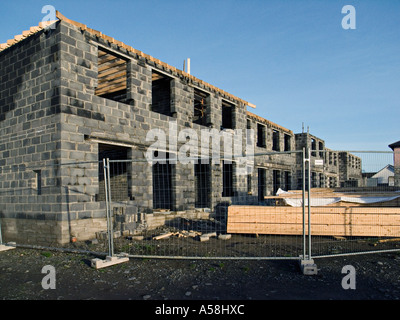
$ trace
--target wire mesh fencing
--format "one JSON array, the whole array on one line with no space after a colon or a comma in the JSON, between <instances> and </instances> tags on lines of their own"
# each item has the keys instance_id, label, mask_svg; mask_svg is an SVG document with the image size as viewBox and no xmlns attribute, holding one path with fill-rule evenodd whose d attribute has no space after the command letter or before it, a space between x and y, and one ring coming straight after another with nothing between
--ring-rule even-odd
<instances>
[{"instance_id":1,"label":"wire mesh fencing","mask_svg":"<svg viewBox=\"0 0 400 320\"><path fill-rule=\"evenodd\" d=\"M122 148L116 150L104 147L98 151L102 161L58 163L31 163L27 165L4 165L0 167L0 243L14 241L20 245L100 252L110 255L125 253L133 257L216 259L298 259L302 257L319 257L400 250L399 200L400 190L393 152L356 152L324 150L269 152L255 154L251 160L198 158L186 163L178 162L172 154L165 153L156 161L151 162Z\"/></svg>"},{"instance_id":2,"label":"wire mesh fencing","mask_svg":"<svg viewBox=\"0 0 400 320\"><path fill-rule=\"evenodd\" d=\"M366 151L339 151L325 150L312 153L311 160L311 173L310 177L311 189L310 193L312 225L312 253L314 257L318 257L390 251L396 251L400 249L400 185L395 182L394 152Z\"/></svg>"},{"instance_id":3,"label":"wire mesh fencing","mask_svg":"<svg viewBox=\"0 0 400 320\"><path fill-rule=\"evenodd\" d=\"M116 198L111 197L115 231L127 236L114 240L116 252L125 252L132 256L151 256L156 257L224 259L298 259L302 257L320 257L344 254L353 254L400 249L400 237L397 220L399 207L398 196L399 187L394 185L393 152L357 152L322 150L307 152L272 152L255 155L253 163L241 171L240 163L221 160L217 163L210 163L199 160L189 164L179 164L167 158L161 163L147 164L143 161L110 161L111 180L118 180L111 189L111 195L116 194ZM119 181L121 177L132 184ZM123 193L125 201L120 198Z\"/></svg>"},{"instance_id":4,"label":"wire mesh fencing","mask_svg":"<svg viewBox=\"0 0 400 320\"><path fill-rule=\"evenodd\" d=\"M298 152L274 152L256 155L253 162L249 163L220 159L195 159L189 163L182 164L176 161L169 155L165 154L165 159L150 163L144 160L109 160L111 208L113 218L114 246L115 252L125 252L132 256L144 256L186 258L229 259L258 259L262 258L297 259L303 252L304 237L300 219L298 231L287 234L279 234L280 218L279 213L269 214L269 220L262 221L265 217L264 208L275 206L274 196L278 190L301 188L303 183L296 176L301 175L302 167L298 168ZM276 227L265 230L256 226L261 227L271 224ZM270 170L271 164L277 170Z\"/></svg>"},{"instance_id":5,"label":"wire mesh fencing","mask_svg":"<svg viewBox=\"0 0 400 320\"><path fill-rule=\"evenodd\" d=\"M107 252L108 242L107 237L97 236L99 231L106 228L106 210L104 202L99 200L99 176L100 165L98 161L59 163L53 162L49 163L37 161L26 164L12 165L4 165L0 167L0 215L1 237L0 242L4 244L12 243L18 246L28 247L78 251L90 251L94 249L94 245L101 249L102 254Z\"/></svg>"}]
</instances>

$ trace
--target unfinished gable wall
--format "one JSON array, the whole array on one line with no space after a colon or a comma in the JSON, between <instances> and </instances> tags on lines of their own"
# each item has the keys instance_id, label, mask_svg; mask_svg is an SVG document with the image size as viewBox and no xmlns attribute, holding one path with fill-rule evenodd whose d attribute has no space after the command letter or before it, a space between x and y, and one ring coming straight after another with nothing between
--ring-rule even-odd
<instances>
[{"instance_id":1,"label":"unfinished gable wall","mask_svg":"<svg viewBox=\"0 0 400 320\"><path fill-rule=\"evenodd\" d=\"M61 66L59 50L60 31L59 27L47 31L41 30L0 53L0 214L2 219L3 235L11 241L20 241L24 243L36 243L41 240L54 241L59 241L61 203L60 198L60 183L57 166L60 158L60 80Z\"/></svg>"}]
</instances>

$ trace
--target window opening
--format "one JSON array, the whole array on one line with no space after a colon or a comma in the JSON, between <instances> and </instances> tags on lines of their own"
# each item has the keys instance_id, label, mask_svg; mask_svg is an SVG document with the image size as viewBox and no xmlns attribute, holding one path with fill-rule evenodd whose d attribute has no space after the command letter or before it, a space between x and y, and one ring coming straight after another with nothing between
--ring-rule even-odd
<instances>
[{"instance_id":1,"label":"window opening","mask_svg":"<svg viewBox=\"0 0 400 320\"><path fill-rule=\"evenodd\" d=\"M233 196L233 165L232 163L228 163L224 161L223 164L223 191L222 196L225 197L229 197Z\"/></svg>"},{"instance_id":2,"label":"window opening","mask_svg":"<svg viewBox=\"0 0 400 320\"><path fill-rule=\"evenodd\" d=\"M210 206L210 164L203 164L199 163L195 165L195 185L196 189L195 196L196 194L195 203L195 208L209 208Z\"/></svg>"},{"instance_id":3,"label":"window opening","mask_svg":"<svg viewBox=\"0 0 400 320\"><path fill-rule=\"evenodd\" d=\"M222 124L221 129L234 129L233 126L233 121L234 105L231 104L225 101L222 101Z\"/></svg>"},{"instance_id":4,"label":"window opening","mask_svg":"<svg viewBox=\"0 0 400 320\"><path fill-rule=\"evenodd\" d=\"M275 151L280 151L279 140L279 131L275 130L273 130L273 135L272 140L273 138L273 143L272 150Z\"/></svg>"},{"instance_id":5,"label":"window opening","mask_svg":"<svg viewBox=\"0 0 400 320\"><path fill-rule=\"evenodd\" d=\"M153 209L163 209L172 210L172 174L173 166L169 160L169 153L164 153L158 157L158 154L154 155L165 161L155 162L152 167L153 175ZM155 152L158 153L158 151Z\"/></svg>"},{"instance_id":6,"label":"window opening","mask_svg":"<svg viewBox=\"0 0 400 320\"><path fill-rule=\"evenodd\" d=\"M131 182L131 178L129 170L130 165L126 162L115 162L110 164L109 173L110 171L110 178L111 196L113 201L126 201L131 199L131 196L129 186ZM99 170L98 174L99 180L99 193L97 197L97 201L105 201L105 191L103 159L118 160L128 160L128 154L129 148L105 144L99 144L98 148Z\"/></svg>"},{"instance_id":7,"label":"window opening","mask_svg":"<svg viewBox=\"0 0 400 320\"><path fill-rule=\"evenodd\" d=\"M209 96L208 94L196 89L194 89L194 110L193 123L199 124L200 125L207 126L207 116L209 101Z\"/></svg>"},{"instance_id":8,"label":"window opening","mask_svg":"<svg viewBox=\"0 0 400 320\"><path fill-rule=\"evenodd\" d=\"M101 97L119 102L126 102L127 98L127 60L111 52L104 49L98 48L98 85L95 91L96 95Z\"/></svg>"},{"instance_id":9,"label":"window opening","mask_svg":"<svg viewBox=\"0 0 400 320\"><path fill-rule=\"evenodd\" d=\"M152 76L152 111L168 116L172 116L171 107L171 78L168 77L160 73L153 71Z\"/></svg>"},{"instance_id":10,"label":"window opening","mask_svg":"<svg viewBox=\"0 0 400 320\"><path fill-rule=\"evenodd\" d=\"M266 147L265 134L265 126L261 124L257 124L257 146L260 147L264 148Z\"/></svg>"}]
</instances>

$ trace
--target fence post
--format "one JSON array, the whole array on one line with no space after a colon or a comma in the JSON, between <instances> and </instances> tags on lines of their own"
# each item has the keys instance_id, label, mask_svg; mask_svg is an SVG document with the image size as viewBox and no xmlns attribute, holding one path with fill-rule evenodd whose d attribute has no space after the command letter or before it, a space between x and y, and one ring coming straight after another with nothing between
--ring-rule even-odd
<instances>
[{"instance_id":1,"label":"fence post","mask_svg":"<svg viewBox=\"0 0 400 320\"><path fill-rule=\"evenodd\" d=\"M129 259L126 255L124 256L114 256L113 237L113 225L111 207L111 195L110 172L110 162L108 157L107 159L103 159L104 174L105 192L106 209L107 221L107 230L108 236L109 254L104 261L98 258L92 259L91 266L98 269L129 261Z\"/></svg>"},{"instance_id":2,"label":"fence post","mask_svg":"<svg viewBox=\"0 0 400 320\"><path fill-rule=\"evenodd\" d=\"M311 258L311 226L310 193L311 175L310 171L311 167L310 163L311 161L311 152L308 147L307 158L305 157L306 155L305 148L303 148L303 153L302 155L303 159L302 164L303 162L303 187L302 194L303 204L302 202L303 210L303 255L300 260L300 266L303 274L308 275L317 275L317 267L314 262ZM307 179L308 183L307 188L308 197L307 195L308 203L307 205L308 209L308 257L306 254L305 226L305 179L306 173L305 175L306 161L307 163Z\"/></svg>"},{"instance_id":3,"label":"fence post","mask_svg":"<svg viewBox=\"0 0 400 320\"><path fill-rule=\"evenodd\" d=\"M109 250L109 256L114 256L113 243L112 221L111 208L111 198L110 177L110 165L108 157L107 159L103 159L104 176L105 190L106 211L107 223L108 244Z\"/></svg>"},{"instance_id":4,"label":"fence post","mask_svg":"<svg viewBox=\"0 0 400 320\"><path fill-rule=\"evenodd\" d=\"M3 243L2 237L2 233L1 228L2 228L1 223L1 216L0 218L0 245L4 244Z\"/></svg>"},{"instance_id":5,"label":"fence post","mask_svg":"<svg viewBox=\"0 0 400 320\"><path fill-rule=\"evenodd\" d=\"M307 189L308 197L308 260L312 260L311 255L311 198L310 194L311 190L311 151L309 148L308 153L308 191Z\"/></svg>"},{"instance_id":6,"label":"fence post","mask_svg":"<svg viewBox=\"0 0 400 320\"><path fill-rule=\"evenodd\" d=\"M304 260L306 256L306 246L305 221L305 163L306 159L305 154L305 148L303 148L302 157L302 205L303 225L303 254L302 256Z\"/></svg>"}]
</instances>

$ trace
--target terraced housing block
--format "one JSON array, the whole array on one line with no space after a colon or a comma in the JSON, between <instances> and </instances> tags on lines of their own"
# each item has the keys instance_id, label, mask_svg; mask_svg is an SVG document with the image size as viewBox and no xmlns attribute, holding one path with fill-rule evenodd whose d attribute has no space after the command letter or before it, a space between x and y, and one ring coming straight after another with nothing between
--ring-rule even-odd
<instances>
[{"instance_id":1,"label":"terraced housing block","mask_svg":"<svg viewBox=\"0 0 400 320\"><path fill-rule=\"evenodd\" d=\"M247 111L252 104L243 100L86 26L68 19L58 13L50 28L40 25L0 46L0 209L4 239L25 243L67 243L72 235L81 240L94 238L96 232L106 230L103 158L114 160L129 160L111 175L111 189L114 201L122 203L128 209L127 214L152 217L155 209L161 209L176 213L205 217L213 214L220 205L235 202L258 203L281 188L286 190L297 188L301 183L301 161L293 151L305 147L314 149L310 144L313 137L307 133L295 134L291 131ZM237 175L238 163L226 161L204 164L185 164L174 160L177 151L186 141L176 141L176 150L165 149L160 156L169 160L165 163L151 165L146 160L146 153L153 142L145 141L150 130L183 132L192 128L201 136L201 131L214 129L228 134L237 130L253 129L255 133L254 142L244 134L241 142L244 151L247 144L254 144L255 153L272 152L277 154L256 157L253 169L246 175ZM315 186L336 186L350 178L340 166L342 157L337 155L328 162L330 176L323 176L323 171L315 168ZM320 152L313 156L331 159L321 139ZM361 179L361 167L357 167L351 178Z\"/></svg>"}]
</instances>

